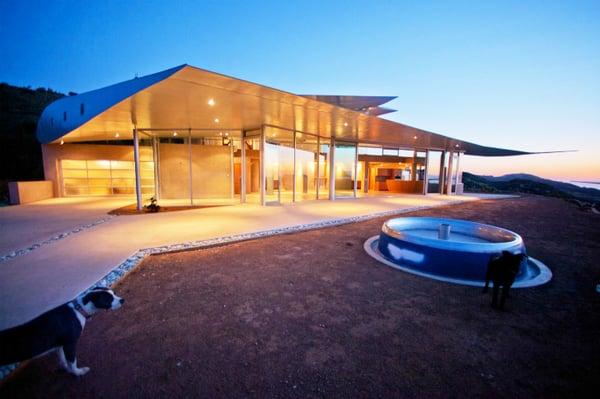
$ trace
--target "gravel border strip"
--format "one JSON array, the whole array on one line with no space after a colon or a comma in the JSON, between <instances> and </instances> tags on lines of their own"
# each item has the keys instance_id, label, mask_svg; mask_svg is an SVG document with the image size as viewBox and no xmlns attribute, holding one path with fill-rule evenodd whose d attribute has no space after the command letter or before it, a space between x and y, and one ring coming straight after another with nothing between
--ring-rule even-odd
<instances>
[{"instance_id":1,"label":"gravel border strip","mask_svg":"<svg viewBox=\"0 0 600 399\"><path fill-rule=\"evenodd\" d=\"M192 241L184 243L153 247L139 250L116 267L102 278L78 295L83 294L98 286L112 287L134 269L148 256L210 247L284 234L294 233L347 224L361 222L382 217L403 214L437 207L430 205L424 205L400 209L396 209L364 215L333 219L324 221L272 229L249 233L239 234L209 239ZM20 363L0 367L0 382L18 368ZM440 206L454 205L467 202L463 200L452 200ZM103 223L111 218L107 218L98 224Z\"/></svg>"}]
</instances>

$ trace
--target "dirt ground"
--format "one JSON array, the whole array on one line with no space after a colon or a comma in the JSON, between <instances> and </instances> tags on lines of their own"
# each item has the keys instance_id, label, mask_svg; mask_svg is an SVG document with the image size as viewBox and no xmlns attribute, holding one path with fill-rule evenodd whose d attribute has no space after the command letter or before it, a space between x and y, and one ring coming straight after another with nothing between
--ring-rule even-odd
<instances>
[{"instance_id":1,"label":"dirt ground","mask_svg":"<svg viewBox=\"0 0 600 399\"><path fill-rule=\"evenodd\" d=\"M0 398L40 398L231 397L569 397L596 396L600 387L600 296L594 290L600 279L600 216L580 211L573 205L557 199L529 197L517 199L482 201L416 212L411 215L455 217L498 225L522 233L530 255L546 263L554 273L553 281L541 287L513 290L504 312L491 309L489 296L480 294L480 289L429 280L389 268L370 258L361 247L366 239L378 233L383 219L187 252L149 257L115 289L127 301L122 309L98 315L89 320L79 345L79 365L92 367L88 375L77 379L60 370L54 356L33 360L5 382L0 389Z\"/></svg>"}]
</instances>

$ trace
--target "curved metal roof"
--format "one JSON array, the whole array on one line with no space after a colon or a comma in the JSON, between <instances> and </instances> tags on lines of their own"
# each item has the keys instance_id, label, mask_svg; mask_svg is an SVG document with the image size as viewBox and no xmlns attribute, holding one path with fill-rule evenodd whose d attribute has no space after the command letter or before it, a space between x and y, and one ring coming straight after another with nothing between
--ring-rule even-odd
<instances>
[{"instance_id":1,"label":"curved metal roof","mask_svg":"<svg viewBox=\"0 0 600 399\"><path fill-rule=\"evenodd\" d=\"M62 98L49 105L42 114L38 123L37 136L40 142L112 140L118 132L120 139L132 138L132 128L181 130L188 129L247 130L255 129L265 124L338 139L408 148L448 150L458 150L471 155L494 156L525 155L530 152L482 146L384 119L348 108L341 104L336 105L313 98L301 96L183 64L167 70L77 95ZM356 96L332 96L360 102L368 101L376 107L394 97Z\"/></svg>"}]
</instances>

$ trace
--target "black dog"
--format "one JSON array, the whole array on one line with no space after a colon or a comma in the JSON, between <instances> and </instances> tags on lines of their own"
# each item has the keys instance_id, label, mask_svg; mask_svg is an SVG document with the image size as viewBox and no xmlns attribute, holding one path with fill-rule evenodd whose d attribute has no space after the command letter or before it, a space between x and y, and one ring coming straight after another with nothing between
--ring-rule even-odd
<instances>
[{"instance_id":1,"label":"black dog","mask_svg":"<svg viewBox=\"0 0 600 399\"><path fill-rule=\"evenodd\" d=\"M119 309L125 300L115 295L112 290L102 287L97 287L68 303L64 304L45 313L26 323L0 332L0 366L14 363L44 355L51 352L57 352L61 366L71 373L77 376L84 375L89 371L89 367L78 368L76 357L76 345L85 325L86 319L99 310Z\"/></svg>"},{"instance_id":2,"label":"black dog","mask_svg":"<svg viewBox=\"0 0 600 399\"><path fill-rule=\"evenodd\" d=\"M501 255L493 257L489 260L485 285L483 289L483 293L487 292L490 280L493 282L492 307L495 308L503 309L505 301L508 296L509 291L519 271L521 263L527 256L523 253L513 254L507 251L503 251ZM498 307L498 294L500 286L502 286L502 291Z\"/></svg>"}]
</instances>

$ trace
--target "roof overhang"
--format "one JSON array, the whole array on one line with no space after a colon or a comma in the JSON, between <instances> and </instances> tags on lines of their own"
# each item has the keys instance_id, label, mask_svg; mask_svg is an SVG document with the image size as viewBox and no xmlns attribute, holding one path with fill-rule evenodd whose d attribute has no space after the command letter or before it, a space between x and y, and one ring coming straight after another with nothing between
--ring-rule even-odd
<instances>
[{"instance_id":1,"label":"roof overhang","mask_svg":"<svg viewBox=\"0 0 600 399\"><path fill-rule=\"evenodd\" d=\"M344 140L407 148L447 150L461 151L473 155L492 156L523 155L529 152L487 147L430 132L322 101L317 98L301 96L186 65L177 67L82 94L62 98L49 105L44 111L38 124L37 137L43 143L107 140L113 140L118 132L120 139L132 138L133 128L151 131L161 129L177 130L194 129L236 130L252 130L267 125ZM394 98L362 96L362 99L373 98L373 108ZM212 98L214 105L208 105Z\"/></svg>"}]
</instances>

